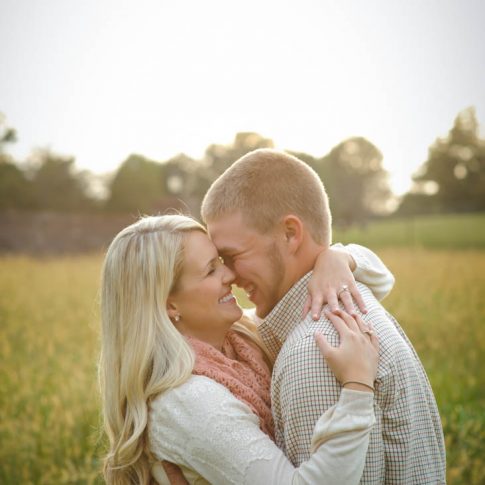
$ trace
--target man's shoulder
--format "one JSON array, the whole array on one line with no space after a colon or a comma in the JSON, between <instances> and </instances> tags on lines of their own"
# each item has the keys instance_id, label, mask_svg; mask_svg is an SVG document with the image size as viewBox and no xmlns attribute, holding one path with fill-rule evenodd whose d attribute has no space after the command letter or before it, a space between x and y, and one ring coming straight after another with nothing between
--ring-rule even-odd
<instances>
[{"instance_id":1,"label":"man's shoulder","mask_svg":"<svg viewBox=\"0 0 485 485\"><path fill-rule=\"evenodd\" d=\"M288 336L281 350L300 349L309 346L309 342L316 331L321 331L326 332L331 331L332 326L330 322L323 320L313 321L309 315L307 317L297 322L294 328Z\"/></svg>"},{"instance_id":2,"label":"man's shoulder","mask_svg":"<svg viewBox=\"0 0 485 485\"><path fill-rule=\"evenodd\" d=\"M282 347L275 362L275 368L281 367L296 366L300 367L308 365L310 363L319 367L323 367L323 358L316 344L314 336L316 331L324 334L332 345L338 345L339 339L338 333L330 321L325 319L314 321L309 316L300 321L289 335Z\"/></svg>"},{"instance_id":3,"label":"man's shoulder","mask_svg":"<svg viewBox=\"0 0 485 485\"><path fill-rule=\"evenodd\" d=\"M300 320L288 336L280 351L275 364L276 368L295 366L300 367L314 361L320 363L323 359L315 343L314 334L318 332L322 333L332 346L338 346L340 342L340 335L333 325L327 318L323 317L315 322L309 315L305 318ZM404 360L415 360L417 356L408 338L393 316L388 313L377 301L376 305L368 306L368 314L359 314L365 323L371 323L379 340L380 348L380 374L389 374L397 366L402 366Z\"/></svg>"}]
</instances>

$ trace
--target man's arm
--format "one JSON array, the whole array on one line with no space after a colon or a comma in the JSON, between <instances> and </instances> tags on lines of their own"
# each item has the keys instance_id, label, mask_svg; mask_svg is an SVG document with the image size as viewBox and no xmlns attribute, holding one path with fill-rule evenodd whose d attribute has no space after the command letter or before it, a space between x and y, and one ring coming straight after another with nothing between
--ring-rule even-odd
<instances>
[{"instance_id":1,"label":"man's arm","mask_svg":"<svg viewBox=\"0 0 485 485\"><path fill-rule=\"evenodd\" d=\"M382 440L384 448L386 483L426 484L445 483L445 456L443 434L438 410L430 384L419 358L401 329L390 315L382 308L378 308L366 315L365 320L371 322L381 342L380 355L380 370L376 384L376 400L382 414Z\"/></svg>"},{"instance_id":2,"label":"man's arm","mask_svg":"<svg viewBox=\"0 0 485 485\"><path fill-rule=\"evenodd\" d=\"M182 471L179 466L168 461L163 460L162 462L158 462L153 465L151 469L152 474L155 478L156 482L160 485L170 484L171 485L189 485L189 483L186 479ZM163 468L163 472L160 467L160 463Z\"/></svg>"}]
</instances>

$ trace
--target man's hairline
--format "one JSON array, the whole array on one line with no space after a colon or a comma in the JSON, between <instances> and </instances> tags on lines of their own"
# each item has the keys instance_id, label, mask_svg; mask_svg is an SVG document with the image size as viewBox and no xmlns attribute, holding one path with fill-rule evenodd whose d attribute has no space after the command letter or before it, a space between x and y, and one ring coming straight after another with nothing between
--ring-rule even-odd
<instances>
[{"instance_id":1,"label":"man's hairline","mask_svg":"<svg viewBox=\"0 0 485 485\"><path fill-rule=\"evenodd\" d=\"M263 235L267 234L267 232L263 232L259 229L255 223L254 224L249 216L248 218L247 212L239 208L220 212L216 215L203 218L209 233L209 225L220 222L222 219L240 215L241 220L244 224L258 233L258 234Z\"/></svg>"},{"instance_id":2,"label":"man's hairline","mask_svg":"<svg viewBox=\"0 0 485 485\"><path fill-rule=\"evenodd\" d=\"M272 227L263 232L256 224L252 223L250 217L247 216L244 210L238 208L221 212L217 215L209 218L204 218L204 222L206 226L208 234L210 235L209 224L216 223L222 219L227 217L228 218L238 214L241 216L241 220L250 228L254 230L259 236L267 236L277 226L278 222L275 222ZM330 236L326 242L323 241L319 242L314 237L307 221L300 215L294 212L288 212L281 216L281 220L290 215L298 218L305 227L308 232L315 243L328 247L332 245L331 238L332 229L330 225L328 232ZM322 233L322 239L325 239Z\"/></svg>"}]
</instances>

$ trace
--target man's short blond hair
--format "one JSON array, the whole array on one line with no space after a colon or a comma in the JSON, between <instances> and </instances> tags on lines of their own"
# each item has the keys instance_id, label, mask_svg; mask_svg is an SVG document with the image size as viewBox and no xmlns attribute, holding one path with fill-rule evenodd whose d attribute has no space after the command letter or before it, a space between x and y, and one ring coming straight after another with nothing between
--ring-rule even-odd
<instances>
[{"instance_id":1,"label":"man's short blond hair","mask_svg":"<svg viewBox=\"0 0 485 485\"><path fill-rule=\"evenodd\" d=\"M292 214L298 216L306 226L312 237L318 244L327 245L331 244L331 217L327 195L321 180L313 169L297 158L286 153L270 149L258 149L245 155L231 165L210 187L204 198L201 209L202 218L206 224L217 220L223 216L240 212L246 224L264 234L271 230L285 215Z\"/></svg>"}]
</instances>

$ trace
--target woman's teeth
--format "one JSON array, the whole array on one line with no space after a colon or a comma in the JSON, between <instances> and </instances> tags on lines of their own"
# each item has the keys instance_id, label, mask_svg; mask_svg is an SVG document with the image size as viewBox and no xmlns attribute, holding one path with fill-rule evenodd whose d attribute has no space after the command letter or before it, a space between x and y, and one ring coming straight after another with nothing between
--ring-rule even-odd
<instances>
[{"instance_id":1,"label":"woman's teeth","mask_svg":"<svg viewBox=\"0 0 485 485\"><path fill-rule=\"evenodd\" d=\"M229 294L225 296L219 300L219 303L224 303L228 302L234 298L232 294L233 293L229 293Z\"/></svg>"}]
</instances>

